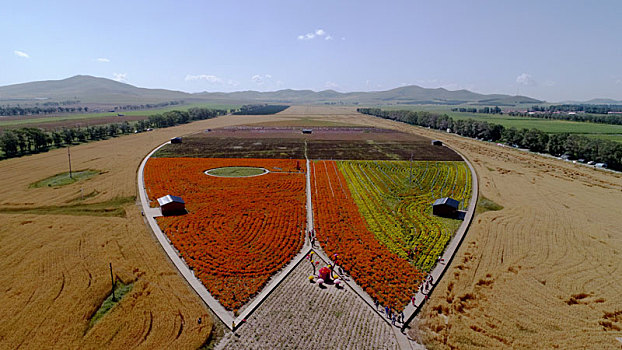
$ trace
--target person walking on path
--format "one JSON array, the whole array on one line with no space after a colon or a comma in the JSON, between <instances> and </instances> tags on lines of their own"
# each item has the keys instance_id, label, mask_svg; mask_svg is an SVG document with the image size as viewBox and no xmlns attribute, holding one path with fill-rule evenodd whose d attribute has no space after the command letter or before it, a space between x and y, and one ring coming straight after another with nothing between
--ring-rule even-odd
<instances>
[{"instance_id":1,"label":"person walking on path","mask_svg":"<svg viewBox=\"0 0 622 350\"><path fill-rule=\"evenodd\" d=\"M379 304L378 300L374 298L374 304L377 311Z\"/></svg>"}]
</instances>

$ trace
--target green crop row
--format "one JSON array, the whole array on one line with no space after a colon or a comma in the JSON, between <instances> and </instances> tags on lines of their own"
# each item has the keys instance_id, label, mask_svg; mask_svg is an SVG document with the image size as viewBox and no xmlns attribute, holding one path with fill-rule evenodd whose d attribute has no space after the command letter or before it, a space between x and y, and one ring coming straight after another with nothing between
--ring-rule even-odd
<instances>
[{"instance_id":1,"label":"green crop row","mask_svg":"<svg viewBox=\"0 0 622 350\"><path fill-rule=\"evenodd\" d=\"M448 161L340 161L336 164L344 176L353 198L370 229L378 240L399 256L410 261L420 269L428 271L433 267L438 256L442 253L453 234L456 226L432 215L432 204L437 198L450 197L461 202L461 209L465 209L471 196L471 177L469 169L464 162Z\"/></svg>"}]
</instances>

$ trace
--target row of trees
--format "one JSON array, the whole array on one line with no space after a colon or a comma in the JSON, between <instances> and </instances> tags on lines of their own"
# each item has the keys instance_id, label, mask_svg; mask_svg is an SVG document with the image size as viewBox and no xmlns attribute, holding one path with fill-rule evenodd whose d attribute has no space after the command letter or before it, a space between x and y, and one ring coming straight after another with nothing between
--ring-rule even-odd
<instances>
[{"instance_id":1,"label":"row of trees","mask_svg":"<svg viewBox=\"0 0 622 350\"><path fill-rule=\"evenodd\" d=\"M147 131L152 128L159 128L168 127L193 121L213 118L228 113L224 110L201 108L192 108L187 111L172 111L151 116L145 120L140 120L133 124L127 122L85 127L65 128L55 131L45 131L41 129L32 127L6 130L0 136L0 148L6 158L22 156L27 154L43 152L55 147L62 147L78 143L100 140L124 134Z\"/></svg>"},{"instance_id":2,"label":"row of trees","mask_svg":"<svg viewBox=\"0 0 622 350\"><path fill-rule=\"evenodd\" d=\"M288 105L276 105L260 104L255 105L245 105L241 107L238 111L232 114L239 115L264 115L275 114L284 110L288 108Z\"/></svg>"},{"instance_id":3,"label":"row of trees","mask_svg":"<svg viewBox=\"0 0 622 350\"><path fill-rule=\"evenodd\" d=\"M508 113L508 115L513 116L523 116L525 117L536 118L558 120L563 120L581 122L586 122L606 124L615 125L622 125L622 115L608 114L601 114L597 115L580 113L580 114L555 113L553 112L539 112L534 114L530 114L527 112L517 112L513 111Z\"/></svg>"},{"instance_id":4,"label":"row of trees","mask_svg":"<svg viewBox=\"0 0 622 350\"><path fill-rule=\"evenodd\" d=\"M560 104L562 105L539 106L534 106L530 109L531 111L546 112L582 112L596 114L607 114L610 112L622 112L622 105L618 104L601 104L597 105L591 104Z\"/></svg>"},{"instance_id":5,"label":"row of trees","mask_svg":"<svg viewBox=\"0 0 622 350\"><path fill-rule=\"evenodd\" d=\"M41 115L61 113L87 113L90 109L86 106L68 106L67 103L76 101L65 101L63 102L47 102L42 104L41 107L38 103L36 106L4 105L0 106L0 116L12 116L35 115ZM138 110L158 108L182 104L184 101L167 101L169 102L164 102L152 104L128 105L114 107L111 111L120 110Z\"/></svg>"},{"instance_id":6,"label":"row of trees","mask_svg":"<svg viewBox=\"0 0 622 350\"><path fill-rule=\"evenodd\" d=\"M472 119L460 120L454 120L445 114L439 114L422 111L388 111L375 108L358 108L358 112L384 118L435 129L452 131L463 136L495 142L501 142L514 146L528 149L535 152L548 153L555 156L567 155L571 159L584 159L607 163L609 168L622 171L622 144L607 140L602 140L569 133L548 134L536 129L526 129L506 128L500 125Z\"/></svg>"},{"instance_id":7,"label":"row of trees","mask_svg":"<svg viewBox=\"0 0 622 350\"><path fill-rule=\"evenodd\" d=\"M33 115L65 113L88 112L88 107L83 107L81 106L73 107L51 106L43 107L36 106L32 107L26 107L3 105L5 106L0 106L0 116L12 116Z\"/></svg>"},{"instance_id":8,"label":"row of trees","mask_svg":"<svg viewBox=\"0 0 622 350\"><path fill-rule=\"evenodd\" d=\"M472 107L467 107L453 108L450 110L465 113L473 113L494 114L503 114L503 110L500 107L497 106L493 107L484 107L479 109Z\"/></svg>"}]
</instances>

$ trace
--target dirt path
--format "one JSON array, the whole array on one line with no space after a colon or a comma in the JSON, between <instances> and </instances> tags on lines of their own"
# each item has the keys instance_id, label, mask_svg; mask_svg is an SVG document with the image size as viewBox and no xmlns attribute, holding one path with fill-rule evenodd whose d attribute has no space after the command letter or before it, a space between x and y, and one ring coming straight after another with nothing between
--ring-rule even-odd
<instances>
[{"instance_id":1,"label":"dirt path","mask_svg":"<svg viewBox=\"0 0 622 350\"><path fill-rule=\"evenodd\" d=\"M394 334L390 326L365 305L363 301L348 288L338 289L331 285L324 289L319 288L318 284L310 283L307 278L313 272L310 263L303 261L290 275L264 302L262 306L246 320L245 325L235 334L229 333L215 349L387 349L398 349Z\"/></svg>"}]
</instances>

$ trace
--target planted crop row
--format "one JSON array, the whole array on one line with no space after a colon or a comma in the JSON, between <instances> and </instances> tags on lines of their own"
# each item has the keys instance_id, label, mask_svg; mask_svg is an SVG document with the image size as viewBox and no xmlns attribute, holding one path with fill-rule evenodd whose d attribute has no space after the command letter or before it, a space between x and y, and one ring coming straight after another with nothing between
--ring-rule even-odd
<instances>
[{"instance_id":1,"label":"planted crop row","mask_svg":"<svg viewBox=\"0 0 622 350\"><path fill-rule=\"evenodd\" d=\"M438 162L420 161L416 162L394 161L340 161L336 164L342 173L360 212L374 236L393 253L404 259L409 259L419 268L426 271L430 270L454 233L454 225L446 225L447 221L432 215L431 207L434 200L443 197L451 197L463 203L467 203L471 193L471 181L469 169L464 162Z\"/></svg>"},{"instance_id":2,"label":"planted crop row","mask_svg":"<svg viewBox=\"0 0 622 350\"><path fill-rule=\"evenodd\" d=\"M329 255L338 254L337 263L341 265L368 294L375 298L381 303L396 309L402 309L417 289L423 275L420 271L407 261L381 243L370 230L367 222L361 215L350 190L343 175L337 168L334 161L318 161L313 163L312 172L313 178L312 183L314 219L317 236L322 246Z\"/></svg>"},{"instance_id":3,"label":"planted crop row","mask_svg":"<svg viewBox=\"0 0 622 350\"><path fill-rule=\"evenodd\" d=\"M297 170L297 165L305 162L292 160L182 158L153 158L148 161L145 170L145 185L152 200L168 194L182 196L189 214L158 218L158 223L180 254L213 296L229 310L237 310L254 296L266 283L270 276L282 268L302 248L305 219L305 176ZM276 172L254 177L230 178L216 177L205 175L205 170L228 166L244 166L263 167Z\"/></svg>"}]
</instances>

